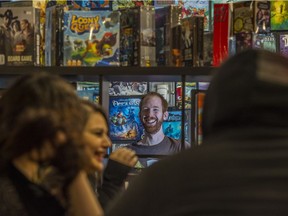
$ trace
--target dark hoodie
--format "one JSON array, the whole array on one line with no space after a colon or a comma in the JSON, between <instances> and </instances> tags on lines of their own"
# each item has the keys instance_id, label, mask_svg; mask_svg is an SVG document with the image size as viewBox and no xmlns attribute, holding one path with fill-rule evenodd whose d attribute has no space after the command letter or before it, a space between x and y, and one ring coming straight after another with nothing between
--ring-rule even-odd
<instances>
[{"instance_id":1,"label":"dark hoodie","mask_svg":"<svg viewBox=\"0 0 288 216\"><path fill-rule=\"evenodd\" d=\"M227 215L231 216L238 215L288 215L288 209L288 66L287 59L276 54L265 51L248 50L231 58L217 69L209 87L204 104L203 124L204 142L200 147L196 147L161 161L144 171L140 177L130 185L127 192L112 205L107 213L108 216L127 215L147 216L152 215L162 216Z\"/></svg>"}]
</instances>

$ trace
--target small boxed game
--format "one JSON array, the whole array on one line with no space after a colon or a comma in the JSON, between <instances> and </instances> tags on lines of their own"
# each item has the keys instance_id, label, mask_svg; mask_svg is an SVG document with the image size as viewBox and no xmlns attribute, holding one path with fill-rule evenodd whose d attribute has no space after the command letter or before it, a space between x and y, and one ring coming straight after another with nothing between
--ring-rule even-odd
<instances>
[{"instance_id":1,"label":"small boxed game","mask_svg":"<svg viewBox=\"0 0 288 216\"><path fill-rule=\"evenodd\" d=\"M279 31L288 30L288 21L287 17L288 5L288 1L270 1L270 11L271 9L270 16L270 20L271 30L274 31Z\"/></svg>"},{"instance_id":2,"label":"small boxed game","mask_svg":"<svg viewBox=\"0 0 288 216\"><path fill-rule=\"evenodd\" d=\"M45 29L45 66L63 66L63 33L63 19L65 7L61 5L53 5L55 6L48 7L45 14L46 18Z\"/></svg>"},{"instance_id":3,"label":"small boxed game","mask_svg":"<svg viewBox=\"0 0 288 216\"><path fill-rule=\"evenodd\" d=\"M210 31L211 29L211 3L212 1L207 0L204 0L200 1L182 1L178 3L182 6L182 18L184 18L192 16L199 16L203 17L204 25L204 31Z\"/></svg>"},{"instance_id":4,"label":"small boxed game","mask_svg":"<svg viewBox=\"0 0 288 216\"><path fill-rule=\"evenodd\" d=\"M153 6L154 4L154 0L114 0L111 2L113 2L112 6L113 10L119 10L127 8L131 8L145 6Z\"/></svg>"},{"instance_id":5,"label":"small boxed game","mask_svg":"<svg viewBox=\"0 0 288 216\"><path fill-rule=\"evenodd\" d=\"M254 30L253 15L254 15L252 10L251 9L251 5L252 1L245 1L241 2L233 3L233 12L234 16L233 17L233 26L234 34L239 33L252 33Z\"/></svg>"},{"instance_id":6,"label":"small boxed game","mask_svg":"<svg viewBox=\"0 0 288 216\"><path fill-rule=\"evenodd\" d=\"M156 9L155 13L156 31L156 60L158 66L182 66L181 40L181 24L180 20L181 12L181 7L174 5L169 5L171 6Z\"/></svg>"},{"instance_id":7,"label":"small boxed game","mask_svg":"<svg viewBox=\"0 0 288 216\"><path fill-rule=\"evenodd\" d=\"M192 17L188 17L181 20L182 28L181 27L182 33L182 47L183 65L184 67L203 66L203 35L204 31L203 29L204 27L203 22L204 18L199 16L190 16Z\"/></svg>"},{"instance_id":8,"label":"small boxed game","mask_svg":"<svg viewBox=\"0 0 288 216\"><path fill-rule=\"evenodd\" d=\"M255 1L254 4L254 32L257 33L269 33L271 29L270 24L270 1Z\"/></svg>"},{"instance_id":9,"label":"small boxed game","mask_svg":"<svg viewBox=\"0 0 288 216\"><path fill-rule=\"evenodd\" d=\"M120 65L119 48L119 37L120 29L119 23L120 17L120 13L115 11L96 11L64 11L64 43L63 47L64 53L64 66L118 66Z\"/></svg>"},{"instance_id":10,"label":"small boxed game","mask_svg":"<svg viewBox=\"0 0 288 216\"><path fill-rule=\"evenodd\" d=\"M40 10L32 7L1 7L0 10L0 65L15 65L19 66L28 65L40 65Z\"/></svg>"},{"instance_id":11,"label":"small boxed game","mask_svg":"<svg viewBox=\"0 0 288 216\"><path fill-rule=\"evenodd\" d=\"M125 140L132 141L139 141L144 133L144 129L140 121L139 114L140 109L139 106L141 98L139 97L119 97L121 96L113 97L111 96L109 99L109 122L110 136L112 141L121 141Z\"/></svg>"},{"instance_id":12,"label":"small boxed game","mask_svg":"<svg viewBox=\"0 0 288 216\"><path fill-rule=\"evenodd\" d=\"M277 35L277 46L278 44L277 49L278 47L277 52L278 52L283 55L287 57L288 57L288 33L286 32L279 32Z\"/></svg>"},{"instance_id":13,"label":"small boxed game","mask_svg":"<svg viewBox=\"0 0 288 216\"><path fill-rule=\"evenodd\" d=\"M213 66L219 66L228 56L228 48L229 44L228 44L230 33L230 21L232 14L231 15L231 10L229 4L214 4L214 28L213 33L214 31L213 42Z\"/></svg>"},{"instance_id":14,"label":"small boxed game","mask_svg":"<svg viewBox=\"0 0 288 216\"><path fill-rule=\"evenodd\" d=\"M236 53L240 52L246 49L252 48L252 32L248 33L243 32L235 34L236 38Z\"/></svg>"},{"instance_id":15,"label":"small boxed game","mask_svg":"<svg viewBox=\"0 0 288 216\"><path fill-rule=\"evenodd\" d=\"M147 82L128 82L116 81L112 81L114 82L110 82L109 89L109 96L119 96L124 95L128 96L139 95L143 95L147 93Z\"/></svg>"},{"instance_id":16,"label":"small boxed game","mask_svg":"<svg viewBox=\"0 0 288 216\"><path fill-rule=\"evenodd\" d=\"M185 104L185 109L191 109L191 91L197 89L197 83L195 82L186 82L185 85L185 96L184 100ZM177 82L176 85L176 107L179 109L183 108L182 107L182 84L181 82Z\"/></svg>"},{"instance_id":17,"label":"small boxed game","mask_svg":"<svg viewBox=\"0 0 288 216\"><path fill-rule=\"evenodd\" d=\"M256 49L263 49L268 50L272 52L276 52L277 48L276 43L276 39L274 34L273 33L269 33L267 34L253 34L253 48Z\"/></svg>"},{"instance_id":18,"label":"small boxed game","mask_svg":"<svg viewBox=\"0 0 288 216\"><path fill-rule=\"evenodd\" d=\"M77 94L79 97L90 101L94 103L99 104L99 82L83 81L78 81L76 84L76 88Z\"/></svg>"},{"instance_id":19,"label":"small boxed game","mask_svg":"<svg viewBox=\"0 0 288 216\"><path fill-rule=\"evenodd\" d=\"M73 1L69 0L67 2L68 7L69 5L69 10L105 10L111 10L112 8L112 1L110 0L71 0Z\"/></svg>"}]
</instances>

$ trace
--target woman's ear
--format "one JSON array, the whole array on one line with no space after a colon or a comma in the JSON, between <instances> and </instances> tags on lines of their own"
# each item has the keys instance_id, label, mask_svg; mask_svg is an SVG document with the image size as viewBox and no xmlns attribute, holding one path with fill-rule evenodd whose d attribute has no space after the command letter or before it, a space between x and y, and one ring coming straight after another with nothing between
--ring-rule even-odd
<instances>
[{"instance_id":1,"label":"woman's ear","mask_svg":"<svg viewBox=\"0 0 288 216\"><path fill-rule=\"evenodd\" d=\"M163 119L166 120L167 120L169 115L168 111L165 111L163 114Z\"/></svg>"}]
</instances>

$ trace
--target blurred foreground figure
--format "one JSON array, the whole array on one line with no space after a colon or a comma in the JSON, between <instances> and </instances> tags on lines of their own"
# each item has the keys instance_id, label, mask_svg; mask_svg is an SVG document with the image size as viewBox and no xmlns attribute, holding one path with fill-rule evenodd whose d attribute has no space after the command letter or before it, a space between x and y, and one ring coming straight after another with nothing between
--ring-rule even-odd
<instances>
[{"instance_id":1,"label":"blurred foreground figure","mask_svg":"<svg viewBox=\"0 0 288 216\"><path fill-rule=\"evenodd\" d=\"M127 191L110 208L106 215L111 216L133 215L142 216L155 215L159 216L224 215L287 215L288 211L288 123L288 60L279 55L265 51L248 50L233 57L218 68L208 90L204 104L203 125L204 142L202 146L193 148L161 161L153 165L142 173L144 174L131 183Z\"/></svg>"},{"instance_id":2,"label":"blurred foreground figure","mask_svg":"<svg viewBox=\"0 0 288 216\"><path fill-rule=\"evenodd\" d=\"M75 216L102 215L102 210L89 183L85 169L86 159L86 155L83 144L83 139L85 127L88 120L88 112L81 106L80 101L71 85L59 77L39 72L40 73L26 75L22 77L11 86L4 94L0 101L0 215L15 216L64 216L71 215ZM58 201L55 196L39 184L41 169L47 166L52 166L60 172L63 178L63 184L61 188L67 201L65 204Z\"/></svg>"}]
</instances>

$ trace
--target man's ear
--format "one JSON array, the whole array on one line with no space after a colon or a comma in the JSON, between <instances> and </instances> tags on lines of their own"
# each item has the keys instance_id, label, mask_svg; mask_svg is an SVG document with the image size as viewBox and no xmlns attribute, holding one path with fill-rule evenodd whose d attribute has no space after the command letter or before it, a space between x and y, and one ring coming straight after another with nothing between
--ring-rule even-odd
<instances>
[{"instance_id":1,"label":"man's ear","mask_svg":"<svg viewBox=\"0 0 288 216\"><path fill-rule=\"evenodd\" d=\"M169 115L168 111L165 111L163 114L163 119L166 120L167 120Z\"/></svg>"}]
</instances>

